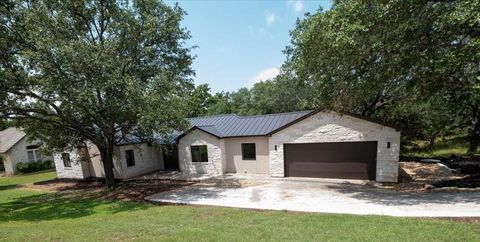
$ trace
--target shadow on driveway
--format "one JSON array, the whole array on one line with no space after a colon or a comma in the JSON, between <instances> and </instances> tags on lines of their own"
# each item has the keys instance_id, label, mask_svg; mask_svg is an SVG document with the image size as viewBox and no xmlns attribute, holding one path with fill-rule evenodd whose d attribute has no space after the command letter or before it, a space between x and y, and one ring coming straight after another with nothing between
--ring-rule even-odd
<instances>
[{"instance_id":1,"label":"shadow on driveway","mask_svg":"<svg viewBox=\"0 0 480 242\"><path fill-rule=\"evenodd\" d=\"M467 203L480 204L480 192L403 192L374 187L366 185L348 184L332 184L325 187L327 189L337 193L344 194L352 198L353 198L376 204L397 206L429 204L444 204Z\"/></svg>"}]
</instances>

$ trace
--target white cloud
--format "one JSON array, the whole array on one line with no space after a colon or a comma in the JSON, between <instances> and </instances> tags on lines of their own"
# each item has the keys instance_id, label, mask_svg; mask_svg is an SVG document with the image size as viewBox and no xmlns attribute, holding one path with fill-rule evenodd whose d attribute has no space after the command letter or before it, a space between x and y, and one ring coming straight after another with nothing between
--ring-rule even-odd
<instances>
[{"instance_id":1,"label":"white cloud","mask_svg":"<svg viewBox=\"0 0 480 242\"><path fill-rule=\"evenodd\" d=\"M302 11L304 6L302 1L299 0L295 1L294 6L294 8L295 12L299 12Z\"/></svg>"},{"instance_id":2,"label":"white cloud","mask_svg":"<svg viewBox=\"0 0 480 242\"><path fill-rule=\"evenodd\" d=\"M269 80L273 79L274 78L278 75L280 71L279 68L273 67L272 68L268 68L261 71L255 76L252 78L252 82L255 83L262 81Z\"/></svg>"},{"instance_id":3,"label":"white cloud","mask_svg":"<svg viewBox=\"0 0 480 242\"><path fill-rule=\"evenodd\" d=\"M300 0L290 0L287 2L287 6L292 7L294 11L298 13L302 11L304 7L304 5L302 1Z\"/></svg>"},{"instance_id":4,"label":"white cloud","mask_svg":"<svg viewBox=\"0 0 480 242\"><path fill-rule=\"evenodd\" d=\"M266 22L268 26L272 25L277 19L277 17L275 13L266 12L265 15Z\"/></svg>"}]
</instances>

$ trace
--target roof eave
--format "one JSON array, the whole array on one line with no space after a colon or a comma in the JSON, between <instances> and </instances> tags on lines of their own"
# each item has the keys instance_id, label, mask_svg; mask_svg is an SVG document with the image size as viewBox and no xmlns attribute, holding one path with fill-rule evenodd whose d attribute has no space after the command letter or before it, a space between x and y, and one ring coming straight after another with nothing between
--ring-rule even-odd
<instances>
[{"instance_id":1,"label":"roof eave","mask_svg":"<svg viewBox=\"0 0 480 242\"><path fill-rule=\"evenodd\" d=\"M332 111L337 113L346 115L363 120L383 126L395 129L396 131L400 131L398 128L370 118L362 115L349 112L345 111L337 111L322 108L315 110L286 124L268 133L267 135L272 135L284 129L301 121L316 114L320 112Z\"/></svg>"}]
</instances>

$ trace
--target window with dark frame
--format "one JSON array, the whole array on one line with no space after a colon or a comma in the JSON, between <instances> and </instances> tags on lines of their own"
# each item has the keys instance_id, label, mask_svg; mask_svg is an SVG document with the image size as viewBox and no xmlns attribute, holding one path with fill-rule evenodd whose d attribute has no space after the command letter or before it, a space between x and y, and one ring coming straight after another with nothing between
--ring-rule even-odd
<instances>
[{"instance_id":1,"label":"window with dark frame","mask_svg":"<svg viewBox=\"0 0 480 242\"><path fill-rule=\"evenodd\" d=\"M191 146L192 162L208 162L208 155L207 146L205 145L198 145L196 146Z\"/></svg>"},{"instance_id":2,"label":"window with dark frame","mask_svg":"<svg viewBox=\"0 0 480 242\"><path fill-rule=\"evenodd\" d=\"M71 163L70 154L68 153L62 153L62 160L65 168L66 167L71 167Z\"/></svg>"},{"instance_id":3,"label":"window with dark frame","mask_svg":"<svg viewBox=\"0 0 480 242\"><path fill-rule=\"evenodd\" d=\"M130 167L135 166L134 151L132 150L125 150L125 155L126 159L127 167Z\"/></svg>"},{"instance_id":4,"label":"window with dark frame","mask_svg":"<svg viewBox=\"0 0 480 242\"><path fill-rule=\"evenodd\" d=\"M242 159L245 160L256 160L256 154L255 143L243 143L241 144L242 152Z\"/></svg>"}]
</instances>

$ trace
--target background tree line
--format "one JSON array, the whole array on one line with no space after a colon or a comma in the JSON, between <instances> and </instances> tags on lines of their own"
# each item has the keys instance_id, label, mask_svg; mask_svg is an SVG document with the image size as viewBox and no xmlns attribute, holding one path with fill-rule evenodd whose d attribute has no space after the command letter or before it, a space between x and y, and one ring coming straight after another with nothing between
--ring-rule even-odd
<instances>
[{"instance_id":1,"label":"background tree line","mask_svg":"<svg viewBox=\"0 0 480 242\"><path fill-rule=\"evenodd\" d=\"M291 33L291 43L284 51L286 58L279 75L274 80L257 83L251 88L242 88L234 92L224 92L211 95L207 84L197 86L192 92L194 109L189 116L197 116L226 113L249 115L323 108L348 111L375 118L400 127L405 143L417 139L430 140L433 145L436 138L451 135L463 135L468 137L470 153L475 153L480 141L480 1L429 1L401 0L379 1L357 0L350 1L337 0L330 10L319 10L298 21Z\"/></svg>"}]
</instances>

